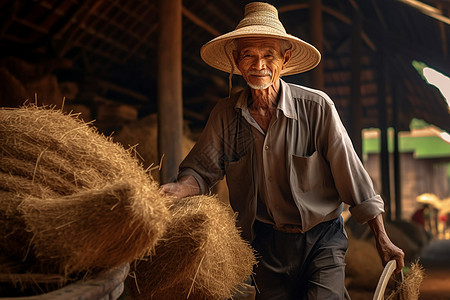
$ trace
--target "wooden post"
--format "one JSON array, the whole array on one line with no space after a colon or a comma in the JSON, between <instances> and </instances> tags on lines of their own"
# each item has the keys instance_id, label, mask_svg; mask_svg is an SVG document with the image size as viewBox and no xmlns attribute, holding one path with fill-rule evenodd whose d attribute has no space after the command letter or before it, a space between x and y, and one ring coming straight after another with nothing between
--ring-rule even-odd
<instances>
[{"instance_id":1,"label":"wooden post","mask_svg":"<svg viewBox=\"0 0 450 300\"><path fill-rule=\"evenodd\" d=\"M361 19L361 13L355 9L353 15L352 38L352 53L351 60L352 60L351 75L351 136L355 150L361 160L362 158L362 139L361 135L362 125L362 118L363 110L362 112L361 93L361 49L362 41L361 34L362 30Z\"/></svg>"},{"instance_id":2,"label":"wooden post","mask_svg":"<svg viewBox=\"0 0 450 300\"><path fill-rule=\"evenodd\" d=\"M318 49L321 54L323 53L323 36L322 13L322 0L310 0L310 19L311 37L311 41L312 45ZM322 90L324 89L324 83L323 64L322 61L319 65L312 70L312 86L317 89Z\"/></svg>"},{"instance_id":3,"label":"wooden post","mask_svg":"<svg viewBox=\"0 0 450 300\"><path fill-rule=\"evenodd\" d=\"M163 157L160 176L160 181L162 184L176 180L178 168L182 158L182 132L183 128L182 99L182 0L159 0L159 29L158 52L158 145L159 158Z\"/></svg>"},{"instance_id":4,"label":"wooden post","mask_svg":"<svg viewBox=\"0 0 450 300\"><path fill-rule=\"evenodd\" d=\"M381 187L381 195L385 202L386 214L387 220L391 221L392 219L391 205L390 188L389 163L388 138L387 113L386 76L386 68L383 56L382 49L379 50L378 73L378 119L380 130L380 161Z\"/></svg>"},{"instance_id":5,"label":"wooden post","mask_svg":"<svg viewBox=\"0 0 450 300\"><path fill-rule=\"evenodd\" d=\"M402 219L402 208L401 185L401 171L400 160L399 143L398 116L399 112L398 107L401 100L401 94L399 90L400 89L398 80L394 80L393 95L393 117L394 139L393 166L394 166L394 177L395 199L395 219L398 221Z\"/></svg>"}]
</instances>

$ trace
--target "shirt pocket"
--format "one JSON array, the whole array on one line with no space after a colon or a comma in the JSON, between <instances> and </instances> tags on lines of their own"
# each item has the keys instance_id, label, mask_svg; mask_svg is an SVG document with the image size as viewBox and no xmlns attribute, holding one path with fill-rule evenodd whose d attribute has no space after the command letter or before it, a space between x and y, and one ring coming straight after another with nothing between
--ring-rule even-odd
<instances>
[{"instance_id":1,"label":"shirt pocket","mask_svg":"<svg viewBox=\"0 0 450 300\"><path fill-rule=\"evenodd\" d=\"M245 218L249 209L252 211L256 209L252 207L252 200L254 196L254 190L252 168L250 162L251 156L248 155L241 158L240 160L232 162L226 162L225 167L226 179L229 192L229 197L230 203L234 211L238 211L240 215L240 219Z\"/></svg>"},{"instance_id":2,"label":"shirt pocket","mask_svg":"<svg viewBox=\"0 0 450 300\"><path fill-rule=\"evenodd\" d=\"M242 157L238 160L237 161L225 162L225 169L226 177L228 182L237 183L245 181L251 180L252 176L251 169L249 162L249 155L247 155Z\"/></svg>"},{"instance_id":3,"label":"shirt pocket","mask_svg":"<svg viewBox=\"0 0 450 300\"><path fill-rule=\"evenodd\" d=\"M291 182L293 190L297 192L304 193L326 189L334 186L330 169L327 162L321 157L316 150L311 156L301 156L293 154L292 157L292 162L290 168Z\"/></svg>"}]
</instances>

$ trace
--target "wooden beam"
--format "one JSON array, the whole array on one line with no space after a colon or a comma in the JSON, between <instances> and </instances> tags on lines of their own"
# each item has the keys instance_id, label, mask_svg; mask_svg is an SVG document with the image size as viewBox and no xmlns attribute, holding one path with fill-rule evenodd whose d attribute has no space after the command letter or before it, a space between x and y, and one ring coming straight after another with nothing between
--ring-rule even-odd
<instances>
[{"instance_id":1,"label":"wooden beam","mask_svg":"<svg viewBox=\"0 0 450 300\"><path fill-rule=\"evenodd\" d=\"M123 60L123 64L125 64L130 58L132 56L136 53L141 46L142 46L152 33L156 31L158 27L158 24L154 24L139 41L133 47L131 51L125 56Z\"/></svg>"},{"instance_id":2,"label":"wooden beam","mask_svg":"<svg viewBox=\"0 0 450 300\"><path fill-rule=\"evenodd\" d=\"M80 14L84 11L84 7L87 5L89 5L89 1L84 1L82 5L78 4L80 3L75 3L76 5L80 5L79 6L72 16L68 19L65 25L60 28L55 34L56 39L57 38L61 36L69 29L72 24L77 23L77 19Z\"/></svg>"},{"instance_id":3,"label":"wooden beam","mask_svg":"<svg viewBox=\"0 0 450 300\"><path fill-rule=\"evenodd\" d=\"M355 150L361 160L362 160L362 116L363 110L362 110L361 87L361 64L362 42L361 38L362 26L362 17L360 11L354 9L353 13L352 40L352 45L351 49L352 53L351 60L351 116L352 124L350 132Z\"/></svg>"},{"instance_id":4,"label":"wooden beam","mask_svg":"<svg viewBox=\"0 0 450 300\"><path fill-rule=\"evenodd\" d=\"M214 36L219 36L220 34L220 32L208 24L198 17L193 13L189 10L183 6L182 11L183 11L183 15L195 24L200 27L206 31L210 33Z\"/></svg>"},{"instance_id":5,"label":"wooden beam","mask_svg":"<svg viewBox=\"0 0 450 300\"><path fill-rule=\"evenodd\" d=\"M371 0L372 5L374 9L376 16L377 14L378 19L383 27L384 28L386 29L387 28L387 24L383 15L377 3L378 0Z\"/></svg>"},{"instance_id":6,"label":"wooden beam","mask_svg":"<svg viewBox=\"0 0 450 300\"><path fill-rule=\"evenodd\" d=\"M178 167L182 159L182 132L183 128L182 97L182 0L159 0L159 28L158 51L158 147L159 157L164 158L160 167L161 171L160 178L161 183L167 183L176 180L178 171Z\"/></svg>"},{"instance_id":7,"label":"wooden beam","mask_svg":"<svg viewBox=\"0 0 450 300\"><path fill-rule=\"evenodd\" d=\"M443 73L450 73L450 69L448 61L442 58L441 51L435 51L414 42L390 31L381 27L376 23L365 19L364 26L370 37L374 39L378 44L383 45L383 48L388 49L395 49L394 53L398 53L403 57L407 57L411 60L419 60L426 61L428 65Z\"/></svg>"},{"instance_id":8,"label":"wooden beam","mask_svg":"<svg viewBox=\"0 0 450 300\"><path fill-rule=\"evenodd\" d=\"M348 17L342 13L333 8L326 5L322 5L322 11L336 18L346 24L350 25L352 24L352 20ZM306 9L310 7L310 3L298 3L300 4L295 4L282 6L278 8L279 13L283 13L292 11L297 10ZM367 45L372 51L376 51L377 49L375 45L365 32L362 32L361 35L363 39Z\"/></svg>"},{"instance_id":9,"label":"wooden beam","mask_svg":"<svg viewBox=\"0 0 450 300\"><path fill-rule=\"evenodd\" d=\"M91 4L91 0L83 2L83 3L74 14L73 18L70 19L72 20L65 25L55 36L62 35L62 33L66 31L72 24L84 24L87 19L88 19L90 15L103 1L99 1L92 5ZM77 37L78 30L79 32L79 27L76 27L65 40L65 44L63 48L59 52L59 56L63 56L75 45L76 45L81 38L84 34L83 30ZM76 18L82 11L90 5L92 6L78 21Z\"/></svg>"},{"instance_id":10,"label":"wooden beam","mask_svg":"<svg viewBox=\"0 0 450 300\"><path fill-rule=\"evenodd\" d=\"M318 49L320 53L323 53L323 45L324 37L323 32L322 9L322 0L309 0L309 13L310 17L309 20L311 36L311 41L314 46ZM312 77L312 86L317 89L322 90L324 89L324 71L323 69L324 63L322 62L311 71Z\"/></svg>"},{"instance_id":11,"label":"wooden beam","mask_svg":"<svg viewBox=\"0 0 450 300\"><path fill-rule=\"evenodd\" d=\"M325 5L323 7L323 11L328 14L335 17L336 18L349 25L352 25L352 20L340 12L335 9ZM372 51L376 51L377 49L375 45L365 32L361 30L361 36L364 41L367 45Z\"/></svg>"},{"instance_id":12,"label":"wooden beam","mask_svg":"<svg viewBox=\"0 0 450 300\"><path fill-rule=\"evenodd\" d=\"M40 26L36 25L25 19L18 18L16 15L13 19L13 21L30 28L36 31L45 35L46 35L50 32L47 29Z\"/></svg>"},{"instance_id":13,"label":"wooden beam","mask_svg":"<svg viewBox=\"0 0 450 300\"><path fill-rule=\"evenodd\" d=\"M398 1L408 5L418 10L424 14L429 16L437 20L446 24L450 25L450 18L447 17L442 14L443 12L439 9L424 3L420 1L414 0L396 0Z\"/></svg>"},{"instance_id":14,"label":"wooden beam","mask_svg":"<svg viewBox=\"0 0 450 300\"><path fill-rule=\"evenodd\" d=\"M446 59L447 61L448 57L448 48L446 31L445 24L441 22L439 24L440 36L441 34L442 52L445 60ZM443 8L441 3L440 3L436 6L438 6L438 9L442 10Z\"/></svg>"},{"instance_id":15,"label":"wooden beam","mask_svg":"<svg viewBox=\"0 0 450 300\"><path fill-rule=\"evenodd\" d=\"M380 50L378 58L378 82L379 90L378 120L380 131L380 164L381 186L381 195L385 202L386 217L389 222L392 219L390 188L389 159L388 145L387 104L387 98L386 89L387 85L386 72L387 72L384 59L384 54Z\"/></svg>"},{"instance_id":16,"label":"wooden beam","mask_svg":"<svg viewBox=\"0 0 450 300\"><path fill-rule=\"evenodd\" d=\"M19 2L15 1L12 3L8 3L8 6L7 6L1 10L0 11L0 17L2 21L0 28L0 39L3 38L9 28L13 23L18 11L19 7ZM0 6L1 7L4 5Z\"/></svg>"},{"instance_id":17,"label":"wooden beam","mask_svg":"<svg viewBox=\"0 0 450 300\"><path fill-rule=\"evenodd\" d=\"M277 9L279 13L290 12L290 11L306 9L310 7L310 4L308 3L296 3L298 4L294 4L282 6L278 7Z\"/></svg>"},{"instance_id":18,"label":"wooden beam","mask_svg":"<svg viewBox=\"0 0 450 300\"><path fill-rule=\"evenodd\" d=\"M207 120L208 115L204 115L200 113L192 111L193 110L184 109L184 114L185 116L198 121L203 121Z\"/></svg>"},{"instance_id":19,"label":"wooden beam","mask_svg":"<svg viewBox=\"0 0 450 300\"><path fill-rule=\"evenodd\" d=\"M149 102L150 100L147 96L129 89L123 87L113 83L103 80L99 79L94 82L100 86L108 90L112 90L118 92L122 94L127 95L142 102Z\"/></svg>"},{"instance_id":20,"label":"wooden beam","mask_svg":"<svg viewBox=\"0 0 450 300\"><path fill-rule=\"evenodd\" d=\"M393 158L394 174L394 187L395 215L395 219L399 222L402 218L402 204L401 181L401 167L400 162L399 139L399 126L398 122L399 116L399 110L402 94L403 94L400 90L400 85L398 79L394 79L393 84L393 112L394 146Z\"/></svg>"}]
</instances>

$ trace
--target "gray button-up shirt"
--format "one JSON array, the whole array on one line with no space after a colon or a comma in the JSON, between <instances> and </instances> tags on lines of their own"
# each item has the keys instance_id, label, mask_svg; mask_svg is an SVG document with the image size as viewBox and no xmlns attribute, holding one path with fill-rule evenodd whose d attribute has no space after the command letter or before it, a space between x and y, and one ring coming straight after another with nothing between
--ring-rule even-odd
<instances>
[{"instance_id":1,"label":"gray button-up shirt","mask_svg":"<svg viewBox=\"0 0 450 300\"><path fill-rule=\"evenodd\" d=\"M286 162L285 140L288 118L280 117L280 114L287 116L291 114L285 104L286 97L280 97L277 107L277 110L272 119L266 132L264 132L249 112L249 108L251 101L251 93L245 93L237 100L236 107L240 109L243 117L251 126L253 136L256 165L254 166L257 184L257 211L256 218L266 223L281 225L289 224L294 225L301 225L301 217L292 195L287 174L285 160ZM283 94L282 85L281 87L281 95Z\"/></svg>"},{"instance_id":2,"label":"gray button-up shirt","mask_svg":"<svg viewBox=\"0 0 450 300\"><path fill-rule=\"evenodd\" d=\"M281 166L290 189L290 195L299 212L302 229L306 231L320 223L337 217L341 214L344 202L350 205L350 211L357 221L363 223L373 218L383 211L384 204L380 196L375 193L372 182L354 150L351 142L333 103L325 93L300 86L286 83L280 79L281 88L277 116L281 131L268 131L272 138L264 138L269 143L264 145L277 151L277 155L262 155L262 162L267 181L273 186L270 180L274 180L278 170L276 166ZM252 226L256 217L261 172L258 167L258 156L255 148L257 143L248 114L244 113L250 93L249 89L245 89L221 101L215 106L203 131L196 144L180 166L179 177L190 175L196 179L203 194L209 192L209 188L226 175L231 207L238 213L238 224L242 229L243 238L253 240ZM273 194L287 195L288 191L284 189ZM278 220L269 214L276 222L285 222L286 216Z\"/></svg>"}]
</instances>

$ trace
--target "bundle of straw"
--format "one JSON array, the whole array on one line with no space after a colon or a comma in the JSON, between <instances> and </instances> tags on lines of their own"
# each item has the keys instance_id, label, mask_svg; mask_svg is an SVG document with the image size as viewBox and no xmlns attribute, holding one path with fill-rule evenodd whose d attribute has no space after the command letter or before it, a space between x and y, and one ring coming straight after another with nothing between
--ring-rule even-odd
<instances>
[{"instance_id":1,"label":"bundle of straw","mask_svg":"<svg viewBox=\"0 0 450 300\"><path fill-rule=\"evenodd\" d=\"M412 263L411 266L406 273L402 282L400 282L398 288L393 291L386 299L389 300L399 299L400 300L415 300L419 299L420 293L420 286L423 280L424 276L424 271L423 266L420 265L418 260L417 262Z\"/></svg>"},{"instance_id":2,"label":"bundle of straw","mask_svg":"<svg viewBox=\"0 0 450 300\"><path fill-rule=\"evenodd\" d=\"M37 263L41 272L49 271L67 274L105 268L112 268L148 254L164 232L169 214L165 198L159 195L158 186L145 171L129 150L98 133L95 128L83 122L73 115L65 115L58 110L32 106L16 109L0 108L0 205L0 249L11 255L15 254ZM18 245L10 246L18 236Z\"/></svg>"},{"instance_id":3,"label":"bundle of straw","mask_svg":"<svg viewBox=\"0 0 450 300\"><path fill-rule=\"evenodd\" d=\"M175 200L171 208L172 220L169 224L166 234L156 246L154 255L146 260L138 261L136 265L136 278L138 291L134 291L135 298L144 299L223 299L230 298L247 277L251 275L255 259L253 251L249 244L241 238L235 224L235 218L230 207L219 201L216 196L206 196L202 195L179 200Z\"/></svg>"}]
</instances>

